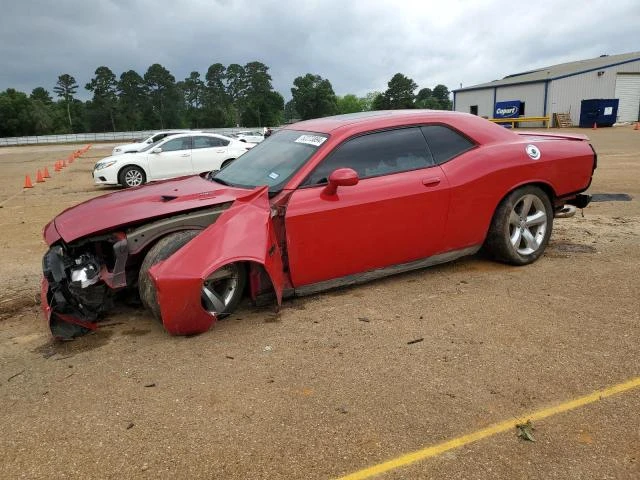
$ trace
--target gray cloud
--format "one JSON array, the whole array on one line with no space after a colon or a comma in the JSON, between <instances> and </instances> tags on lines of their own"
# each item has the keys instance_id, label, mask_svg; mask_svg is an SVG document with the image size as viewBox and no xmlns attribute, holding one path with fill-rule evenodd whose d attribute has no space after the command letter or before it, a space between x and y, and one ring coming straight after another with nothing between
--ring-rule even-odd
<instances>
[{"instance_id":1,"label":"gray cloud","mask_svg":"<svg viewBox=\"0 0 640 480\"><path fill-rule=\"evenodd\" d=\"M414 79L422 88L442 83L452 89L492 80L512 73L568 61L640 50L637 28L640 23L640 4L635 0L602 1L544 0L537 2L474 1L451 0L447 2L388 0L351 1L339 0L286 2L271 0L184 0L178 3L166 0L22 1L4 7L0 19L0 91L10 87L29 92L39 85L51 90L59 74L70 73L83 88L99 65L107 65L118 75L132 68L142 75L152 63L162 63L179 81L195 70L204 75L209 65L261 61L270 67L275 88L288 98L294 77L310 72L329 78L338 94L384 90L390 77L399 71ZM81 87L82 97L88 98L88 93Z\"/></svg>"}]
</instances>

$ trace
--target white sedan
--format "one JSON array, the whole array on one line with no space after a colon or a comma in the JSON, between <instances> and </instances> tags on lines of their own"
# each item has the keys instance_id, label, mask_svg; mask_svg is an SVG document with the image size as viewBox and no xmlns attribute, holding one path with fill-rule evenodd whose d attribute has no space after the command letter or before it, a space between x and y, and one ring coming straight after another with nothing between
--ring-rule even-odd
<instances>
[{"instance_id":1,"label":"white sedan","mask_svg":"<svg viewBox=\"0 0 640 480\"><path fill-rule=\"evenodd\" d=\"M138 152L152 144L172 135L191 132L188 130L169 130L167 131L161 131L153 134L142 141L133 143L116 146L112 151L112 156L128 153L134 153Z\"/></svg>"},{"instance_id":2,"label":"white sedan","mask_svg":"<svg viewBox=\"0 0 640 480\"><path fill-rule=\"evenodd\" d=\"M237 132L232 136L241 141L245 142L254 143L258 143L264 140L264 134L260 132L256 131L240 131L242 132Z\"/></svg>"},{"instance_id":3,"label":"white sedan","mask_svg":"<svg viewBox=\"0 0 640 480\"><path fill-rule=\"evenodd\" d=\"M214 170L219 170L254 146L255 144L247 143L221 135L208 133L185 133L171 136L149 145L140 152L123 155L112 156L103 159L95 164L93 173L94 183L101 185L121 185L125 187L131 187L141 185L148 182L204 172Z\"/></svg>"}]
</instances>

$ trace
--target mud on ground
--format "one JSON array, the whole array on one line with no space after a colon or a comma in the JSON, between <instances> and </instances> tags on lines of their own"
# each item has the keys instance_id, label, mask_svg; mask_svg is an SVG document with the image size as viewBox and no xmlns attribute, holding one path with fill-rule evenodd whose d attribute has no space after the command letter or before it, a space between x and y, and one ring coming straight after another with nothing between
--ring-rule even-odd
<instances>
[{"instance_id":1,"label":"mud on ground","mask_svg":"<svg viewBox=\"0 0 640 480\"><path fill-rule=\"evenodd\" d=\"M631 194L633 201L595 203L573 218L556 221L549 249L541 260L525 268L506 267L478 256L352 288L285 302L280 314L247 306L206 333L192 338L170 337L143 310L124 306L110 316L97 333L66 343L53 343L37 306L40 259L46 248L41 239L41 228L58 212L88 198L114 190L94 187L90 175L94 162L107 155L112 146L97 146L55 177L22 192L24 177L64 157L79 146L0 148L0 443L0 478L331 478L612 385L640 375L640 132L622 127L588 132L599 155L599 166L590 192ZM640 393L638 389L535 423L535 444L518 439L514 430L386 474L386 478L601 478L640 479Z\"/></svg>"}]
</instances>

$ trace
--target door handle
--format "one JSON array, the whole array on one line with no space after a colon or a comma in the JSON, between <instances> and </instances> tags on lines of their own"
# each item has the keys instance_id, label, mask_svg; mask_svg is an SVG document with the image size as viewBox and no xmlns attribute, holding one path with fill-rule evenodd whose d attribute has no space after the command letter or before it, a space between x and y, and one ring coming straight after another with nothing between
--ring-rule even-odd
<instances>
[{"instance_id":1,"label":"door handle","mask_svg":"<svg viewBox=\"0 0 640 480\"><path fill-rule=\"evenodd\" d=\"M221 150L216 150L216 153L224 153L225 151L225 149L219 149Z\"/></svg>"},{"instance_id":2,"label":"door handle","mask_svg":"<svg viewBox=\"0 0 640 480\"><path fill-rule=\"evenodd\" d=\"M422 184L427 187L436 186L440 184L441 180L439 177L428 177L422 179Z\"/></svg>"},{"instance_id":3,"label":"door handle","mask_svg":"<svg viewBox=\"0 0 640 480\"><path fill-rule=\"evenodd\" d=\"M191 155L189 154L182 154L179 156L184 157L188 157Z\"/></svg>"}]
</instances>

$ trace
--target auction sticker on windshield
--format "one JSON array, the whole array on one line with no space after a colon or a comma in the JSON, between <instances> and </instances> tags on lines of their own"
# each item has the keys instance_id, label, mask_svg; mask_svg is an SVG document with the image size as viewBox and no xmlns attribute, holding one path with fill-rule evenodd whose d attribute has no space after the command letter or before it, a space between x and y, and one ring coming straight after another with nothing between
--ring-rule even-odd
<instances>
[{"instance_id":1,"label":"auction sticker on windshield","mask_svg":"<svg viewBox=\"0 0 640 480\"><path fill-rule=\"evenodd\" d=\"M295 142L298 143L302 143L311 145L316 146L320 146L325 140L326 142L326 137L321 136L309 135L302 135L296 139Z\"/></svg>"}]
</instances>

